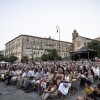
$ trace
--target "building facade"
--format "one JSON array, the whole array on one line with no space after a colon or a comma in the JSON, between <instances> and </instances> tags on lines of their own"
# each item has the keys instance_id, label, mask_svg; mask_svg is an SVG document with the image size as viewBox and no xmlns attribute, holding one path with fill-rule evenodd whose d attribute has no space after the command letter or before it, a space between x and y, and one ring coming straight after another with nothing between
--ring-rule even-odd
<instances>
[{"instance_id":1,"label":"building facade","mask_svg":"<svg viewBox=\"0 0 100 100\"><path fill-rule=\"evenodd\" d=\"M34 59L39 58L44 54L48 54L50 50L55 49L56 49L58 53L62 58L69 57L70 53L70 51L74 51L75 52L79 50L83 47L87 47L88 42L92 42L90 41L95 40L93 39L87 38L79 35L79 34L75 29L72 34L72 43L70 42L60 41L60 42L57 40L52 39L51 37L47 38L43 38L34 36L25 35L21 35L17 37L5 44L5 50L6 48L5 52L6 56L9 56L14 55L19 58L19 61L21 61L22 56L28 56L29 59ZM100 41L100 37L96 38L94 39Z\"/></svg>"},{"instance_id":2,"label":"building facade","mask_svg":"<svg viewBox=\"0 0 100 100\"><path fill-rule=\"evenodd\" d=\"M100 37L93 39L87 38L79 35L79 34L75 29L72 34L72 38L73 46L73 50L76 51L80 50L82 47L87 47L88 42L91 42L92 40L96 40L100 41Z\"/></svg>"},{"instance_id":3,"label":"building facade","mask_svg":"<svg viewBox=\"0 0 100 100\"><path fill-rule=\"evenodd\" d=\"M9 56L14 55L19 58L19 62L21 60L22 56L28 56L29 60L30 59L40 58L43 54L48 54L50 50L55 49L59 52L60 50L60 55L63 59L64 58L69 56L69 51L72 51L72 43L63 41L58 42L60 41L49 38L51 37L47 38L44 38L32 36L26 35L21 35L19 36L5 44L6 51L6 55ZM60 44L60 49L59 46L59 42Z\"/></svg>"},{"instance_id":4,"label":"building facade","mask_svg":"<svg viewBox=\"0 0 100 100\"><path fill-rule=\"evenodd\" d=\"M100 41L100 37L96 38L95 39L95 40Z\"/></svg>"}]
</instances>

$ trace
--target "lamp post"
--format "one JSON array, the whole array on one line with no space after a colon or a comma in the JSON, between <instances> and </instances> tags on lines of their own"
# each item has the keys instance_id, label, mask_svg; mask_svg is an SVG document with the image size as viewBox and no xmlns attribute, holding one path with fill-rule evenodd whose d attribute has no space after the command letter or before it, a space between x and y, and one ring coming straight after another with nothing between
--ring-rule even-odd
<instances>
[{"instance_id":1,"label":"lamp post","mask_svg":"<svg viewBox=\"0 0 100 100\"><path fill-rule=\"evenodd\" d=\"M32 64L33 62L33 42L32 40L31 44L32 56Z\"/></svg>"},{"instance_id":2,"label":"lamp post","mask_svg":"<svg viewBox=\"0 0 100 100\"><path fill-rule=\"evenodd\" d=\"M59 33L59 57L60 55L60 28L61 27L57 26L56 25L57 33Z\"/></svg>"},{"instance_id":3,"label":"lamp post","mask_svg":"<svg viewBox=\"0 0 100 100\"><path fill-rule=\"evenodd\" d=\"M88 60L89 62L90 55L88 50Z\"/></svg>"}]
</instances>

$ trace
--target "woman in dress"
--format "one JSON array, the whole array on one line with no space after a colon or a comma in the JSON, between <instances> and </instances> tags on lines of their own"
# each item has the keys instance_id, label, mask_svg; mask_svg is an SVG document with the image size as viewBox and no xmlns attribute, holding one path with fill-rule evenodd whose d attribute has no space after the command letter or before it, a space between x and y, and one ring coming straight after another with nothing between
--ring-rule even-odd
<instances>
[{"instance_id":1,"label":"woman in dress","mask_svg":"<svg viewBox=\"0 0 100 100\"><path fill-rule=\"evenodd\" d=\"M67 95L70 87L71 87L72 77L72 75L71 75L69 70L66 70L65 73L64 80L62 80L58 88L58 93L61 93L62 94L61 99L61 100L65 99L63 98L65 94L66 95Z\"/></svg>"}]
</instances>

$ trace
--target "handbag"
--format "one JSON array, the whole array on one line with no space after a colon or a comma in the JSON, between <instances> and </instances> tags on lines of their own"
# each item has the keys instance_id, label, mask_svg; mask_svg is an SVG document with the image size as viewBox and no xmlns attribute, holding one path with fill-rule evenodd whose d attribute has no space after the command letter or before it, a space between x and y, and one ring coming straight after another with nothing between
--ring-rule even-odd
<instances>
[{"instance_id":1,"label":"handbag","mask_svg":"<svg viewBox=\"0 0 100 100\"><path fill-rule=\"evenodd\" d=\"M66 89L68 87L68 83L63 83L63 85Z\"/></svg>"}]
</instances>

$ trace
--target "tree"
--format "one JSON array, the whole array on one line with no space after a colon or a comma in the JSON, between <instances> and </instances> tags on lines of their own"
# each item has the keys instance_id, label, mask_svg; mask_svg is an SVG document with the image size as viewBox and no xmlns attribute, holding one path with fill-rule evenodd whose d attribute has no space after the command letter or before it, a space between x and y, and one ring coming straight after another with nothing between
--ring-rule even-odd
<instances>
[{"instance_id":1,"label":"tree","mask_svg":"<svg viewBox=\"0 0 100 100\"><path fill-rule=\"evenodd\" d=\"M59 56L56 49L52 49L54 50L51 50L49 56L51 61L52 60L61 60L62 59L61 56Z\"/></svg>"},{"instance_id":2,"label":"tree","mask_svg":"<svg viewBox=\"0 0 100 100\"><path fill-rule=\"evenodd\" d=\"M28 63L28 56L22 56L21 61L23 63Z\"/></svg>"},{"instance_id":3,"label":"tree","mask_svg":"<svg viewBox=\"0 0 100 100\"><path fill-rule=\"evenodd\" d=\"M57 51L56 49L53 49L49 51L49 54L46 54L42 55L41 59L45 61L50 60L61 60L61 58L62 57L58 56Z\"/></svg>"},{"instance_id":4,"label":"tree","mask_svg":"<svg viewBox=\"0 0 100 100\"><path fill-rule=\"evenodd\" d=\"M5 61L5 57L2 55L0 55L0 61Z\"/></svg>"},{"instance_id":5,"label":"tree","mask_svg":"<svg viewBox=\"0 0 100 100\"><path fill-rule=\"evenodd\" d=\"M62 57L61 56L57 56L56 60L57 59L58 60L62 60Z\"/></svg>"},{"instance_id":6,"label":"tree","mask_svg":"<svg viewBox=\"0 0 100 100\"><path fill-rule=\"evenodd\" d=\"M41 57L41 58L43 61L47 61L48 59L48 55L47 54L43 54Z\"/></svg>"},{"instance_id":7,"label":"tree","mask_svg":"<svg viewBox=\"0 0 100 100\"><path fill-rule=\"evenodd\" d=\"M6 62L10 62L9 56L8 58L6 55L5 60Z\"/></svg>"},{"instance_id":8,"label":"tree","mask_svg":"<svg viewBox=\"0 0 100 100\"><path fill-rule=\"evenodd\" d=\"M13 55L9 57L9 61L12 63L14 63L18 58L15 56Z\"/></svg>"},{"instance_id":9,"label":"tree","mask_svg":"<svg viewBox=\"0 0 100 100\"><path fill-rule=\"evenodd\" d=\"M4 61L8 62L13 63L18 59L16 56L12 55L10 57L6 56L5 57L2 55L0 55L0 61Z\"/></svg>"},{"instance_id":10,"label":"tree","mask_svg":"<svg viewBox=\"0 0 100 100\"><path fill-rule=\"evenodd\" d=\"M97 57L99 57L100 59L100 41L94 40L92 40L92 41L88 43L88 46L87 44L88 49L91 49L97 52Z\"/></svg>"}]
</instances>

